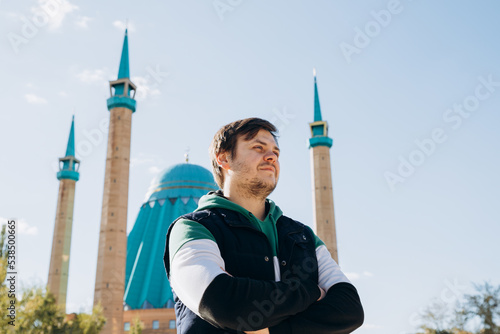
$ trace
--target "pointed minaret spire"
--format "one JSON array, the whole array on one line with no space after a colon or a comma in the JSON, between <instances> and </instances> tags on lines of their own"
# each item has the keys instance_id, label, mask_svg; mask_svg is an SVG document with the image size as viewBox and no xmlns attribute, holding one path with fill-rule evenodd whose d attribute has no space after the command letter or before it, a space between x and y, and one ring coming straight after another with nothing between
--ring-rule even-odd
<instances>
[{"instance_id":1,"label":"pointed minaret spire","mask_svg":"<svg viewBox=\"0 0 500 334\"><path fill-rule=\"evenodd\" d=\"M312 133L312 137L310 140L310 146L313 147L318 145L322 145L330 147L332 146L332 139L328 137L328 126L327 122L322 120L320 104L317 83L316 73L316 69L314 67L313 71L314 81L314 122L310 124L311 129Z\"/></svg>"},{"instance_id":2,"label":"pointed minaret spire","mask_svg":"<svg viewBox=\"0 0 500 334\"><path fill-rule=\"evenodd\" d=\"M129 64L128 43L128 29L125 29L125 34L122 51L120 63L118 75L118 79L129 78L130 74L129 73Z\"/></svg>"},{"instance_id":3,"label":"pointed minaret spire","mask_svg":"<svg viewBox=\"0 0 500 334\"><path fill-rule=\"evenodd\" d=\"M316 73L316 69L314 68L313 67L314 83L314 120L315 122L320 121L322 121L321 111L319 97L317 85Z\"/></svg>"},{"instance_id":4,"label":"pointed minaret spire","mask_svg":"<svg viewBox=\"0 0 500 334\"><path fill-rule=\"evenodd\" d=\"M65 157L59 159L60 163L60 169L58 173L57 172L57 177L59 180L64 179L71 179L77 181L79 180L79 173L78 171L80 162L75 156L75 151L74 128L74 114L72 120L67 146Z\"/></svg>"},{"instance_id":5,"label":"pointed minaret spire","mask_svg":"<svg viewBox=\"0 0 500 334\"><path fill-rule=\"evenodd\" d=\"M135 94L136 90L136 86L130 80L128 43L128 31L126 28L125 34L117 80L110 81L110 93L111 97L107 100L108 110L112 110L114 108L122 107L127 108L135 112L136 108Z\"/></svg>"},{"instance_id":6,"label":"pointed minaret spire","mask_svg":"<svg viewBox=\"0 0 500 334\"><path fill-rule=\"evenodd\" d=\"M74 135L74 116L73 114L72 121L70 131L70 133L68 141L66 153L66 157L73 156L74 158L75 154L75 150Z\"/></svg>"},{"instance_id":7,"label":"pointed minaret spire","mask_svg":"<svg viewBox=\"0 0 500 334\"><path fill-rule=\"evenodd\" d=\"M309 146L311 153L312 180L313 188L313 220L317 236L322 240L329 251L333 259L338 262L335 220L334 211L332 177L330 159L330 149L333 144L333 140L328 137L328 126L327 122L322 120L316 76L316 71L314 68L314 122L310 123L311 133L311 137L309 140Z\"/></svg>"},{"instance_id":8,"label":"pointed minaret spire","mask_svg":"<svg viewBox=\"0 0 500 334\"><path fill-rule=\"evenodd\" d=\"M58 305L65 311L66 307L66 302L68 279L70 254L74 204L75 190L76 183L79 179L79 160L75 158L74 115L73 117L65 157L59 159L60 163L59 170L57 177L60 182L56 214L48 279L47 288L54 296Z\"/></svg>"}]
</instances>

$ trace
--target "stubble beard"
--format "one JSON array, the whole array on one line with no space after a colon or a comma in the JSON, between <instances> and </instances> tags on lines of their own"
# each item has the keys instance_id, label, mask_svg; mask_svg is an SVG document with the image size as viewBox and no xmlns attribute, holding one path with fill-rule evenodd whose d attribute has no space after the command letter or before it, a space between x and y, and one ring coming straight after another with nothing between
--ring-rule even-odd
<instances>
[{"instance_id":1,"label":"stubble beard","mask_svg":"<svg viewBox=\"0 0 500 334\"><path fill-rule=\"evenodd\" d=\"M277 183L276 182L272 183L263 181L256 178L247 180L244 184L243 182L240 187L242 195L248 198L256 198L264 200L271 194L276 187Z\"/></svg>"},{"instance_id":2,"label":"stubble beard","mask_svg":"<svg viewBox=\"0 0 500 334\"><path fill-rule=\"evenodd\" d=\"M273 192L277 185L277 180L274 182L266 182L256 177L251 179L244 177L249 171L248 167L241 163L237 163L232 169L239 172L238 173L242 175L241 181L239 183L239 188L241 195L247 198L255 198L263 200L265 199Z\"/></svg>"}]
</instances>

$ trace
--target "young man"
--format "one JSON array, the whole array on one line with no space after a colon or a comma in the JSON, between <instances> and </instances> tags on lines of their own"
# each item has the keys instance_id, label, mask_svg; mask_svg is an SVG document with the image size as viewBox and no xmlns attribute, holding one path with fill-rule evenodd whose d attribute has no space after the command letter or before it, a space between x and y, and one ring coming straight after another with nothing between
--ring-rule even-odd
<instances>
[{"instance_id":1,"label":"young man","mask_svg":"<svg viewBox=\"0 0 500 334\"><path fill-rule=\"evenodd\" d=\"M269 122L255 117L231 123L221 128L215 135L210 148L214 176L221 190L203 196L196 211L179 218L170 226L167 236L164 263L174 294L178 333L308 333L350 333L362 324L364 315L357 291L341 271L322 242L310 228L283 215L280 209L267 197L276 187L280 171L279 156L280 152L276 139L276 128Z\"/></svg>"}]
</instances>

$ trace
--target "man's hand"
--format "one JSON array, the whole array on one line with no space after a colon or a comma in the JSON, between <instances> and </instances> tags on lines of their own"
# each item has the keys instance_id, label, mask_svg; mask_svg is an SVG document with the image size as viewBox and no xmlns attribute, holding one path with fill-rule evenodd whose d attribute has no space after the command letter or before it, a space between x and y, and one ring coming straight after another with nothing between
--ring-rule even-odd
<instances>
[{"instance_id":1,"label":"man's hand","mask_svg":"<svg viewBox=\"0 0 500 334\"><path fill-rule=\"evenodd\" d=\"M232 275L227 272L224 268L220 267L221 271L222 270L228 275L232 277L234 277Z\"/></svg>"},{"instance_id":2,"label":"man's hand","mask_svg":"<svg viewBox=\"0 0 500 334\"><path fill-rule=\"evenodd\" d=\"M318 301L322 299L326 296L326 291L321 288L322 287L319 287L321 294L319 298L318 297Z\"/></svg>"},{"instance_id":3,"label":"man's hand","mask_svg":"<svg viewBox=\"0 0 500 334\"><path fill-rule=\"evenodd\" d=\"M249 334L269 334L269 332L268 328L264 328L266 329L262 329L257 331L247 331L244 333Z\"/></svg>"}]
</instances>

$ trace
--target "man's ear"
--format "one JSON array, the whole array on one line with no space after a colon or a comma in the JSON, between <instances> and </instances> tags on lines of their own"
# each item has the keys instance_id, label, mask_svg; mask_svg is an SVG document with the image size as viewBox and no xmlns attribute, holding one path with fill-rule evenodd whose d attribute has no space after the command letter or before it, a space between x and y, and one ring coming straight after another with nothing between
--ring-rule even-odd
<instances>
[{"instance_id":1,"label":"man's ear","mask_svg":"<svg viewBox=\"0 0 500 334\"><path fill-rule=\"evenodd\" d=\"M216 159L218 164L222 169L227 170L229 169L229 160L228 158L229 156L227 152L223 152L218 155L217 155Z\"/></svg>"}]
</instances>

